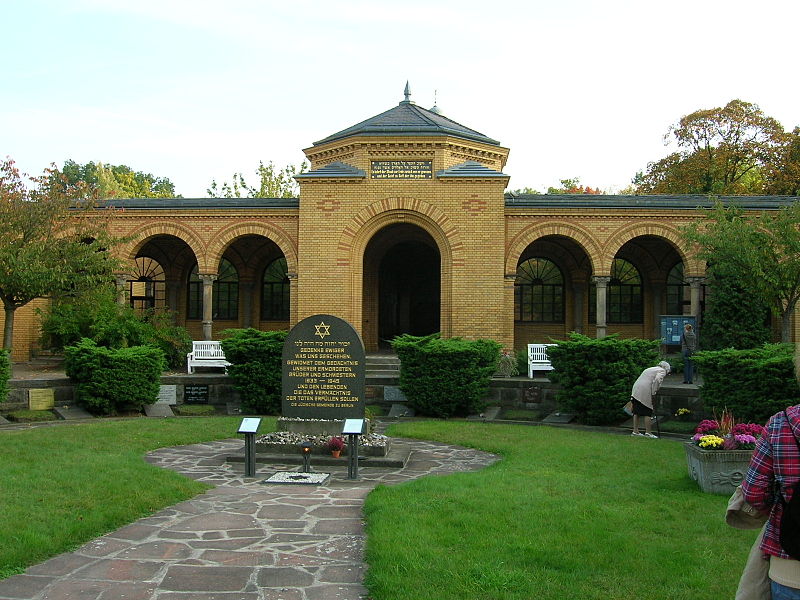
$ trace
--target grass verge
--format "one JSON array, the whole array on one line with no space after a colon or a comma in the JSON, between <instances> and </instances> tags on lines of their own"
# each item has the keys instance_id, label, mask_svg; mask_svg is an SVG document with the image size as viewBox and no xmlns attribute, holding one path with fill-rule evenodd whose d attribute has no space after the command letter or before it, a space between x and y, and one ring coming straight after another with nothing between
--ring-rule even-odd
<instances>
[{"instance_id":1,"label":"grass verge","mask_svg":"<svg viewBox=\"0 0 800 600\"><path fill-rule=\"evenodd\" d=\"M140 419L105 421L88 424L65 425L0 432L0 578L7 577L56 554L73 549L94 538L170 505L192 497L210 487L143 461L144 453L157 448L235 437L240 417L197 418L189 419ZM274 421L267 419L261 427L274 427Z\"/></svg>"},{"instance_id":2,"label":"grass verge","mask_svg":"<svg viewBox=\"0 0 800 600\"><path fill-rule=\"evenodd\" d=\"M502 455L503 461L479 472L424 478L403 485L378 487L366 500L368 572L365 579L374 600L417 600L421 598L503 600L583 598L603 600L630 599L708 600L733 596L748 551L757 532L734 530L723 523L727 497L703 494L688 476L682 443L544 427L492 426L478 423L414 422L392 427L390 435L436 440L482 449Z\"/></svg>"}]
</instances>

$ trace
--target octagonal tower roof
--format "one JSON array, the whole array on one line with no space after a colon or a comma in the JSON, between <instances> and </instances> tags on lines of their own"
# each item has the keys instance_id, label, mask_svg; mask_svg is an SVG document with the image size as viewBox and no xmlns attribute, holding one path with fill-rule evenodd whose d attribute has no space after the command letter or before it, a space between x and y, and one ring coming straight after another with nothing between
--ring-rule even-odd
<instances>
[{"instance_id":1,"label":"octagonal tower roof","mask_svg":"<svg viewBox=\"0 0 800 600\"><path fill-rule=\"evenodd\" d=\"M404 93L405 99L399 105L316 142L312 145L317 146L355 136L437 136L446 135L486 144L499 146L500 142L472 129L464 126L442 115L436 106L432 111L420 107L410 100L410 91L407 83Z\"/></svg>"}]
</instances>

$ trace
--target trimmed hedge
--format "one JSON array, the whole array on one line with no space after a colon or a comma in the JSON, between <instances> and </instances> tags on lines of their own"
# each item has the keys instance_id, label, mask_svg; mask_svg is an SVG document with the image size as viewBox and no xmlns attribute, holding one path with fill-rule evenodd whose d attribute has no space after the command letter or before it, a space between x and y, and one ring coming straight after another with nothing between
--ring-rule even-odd
<instances>
[{"instance_id":1,"label":"trimmed hedge","mask_svg":"<svg viewBox=\"0 0 800 600\"><path fill-rule=\"evenodd\" d=\"M743 350L728 349L696 352L691 359L702 369L703 381L701 396L706 411L719 413L724 407L731 411L737 421L765 423L773 414L800 402L800 389L795 375L793 354L794 348L792 344L766 344L758 348Z\"/></svg>"},{"instance_id":2,"label":"trimmed hedge","mask_svg":"<svg viewBox=\"0 0 800 600\"><path fill-rule=\"evenodd\" d=\"M479 412L485 407L491 378L496 371L501 345L491 340L468 341L459 338L441 339L437 333L426 337L403 335L393 339L392 346L401 360L400 387L414 410L423 415L446 418L454 416L465 416Z\"/></svg>"},{"instance_id":3,"label":"trimmed hedge","mask_svg":"<svg viewBox=\"0 0 800 600\"><path fill-rule=\"evenodd\" d=\"M573 332L566 341L561 341L547 349L554 370L550 372L549 379L561 386L556 398L562 411L575 414L578 421L590 425L607 425L619 422L624 415L621 409L629 401L632 385L643 369L656 365L659 360L659 344L658 340L620 339L616 334L599 339L591 338Z\"/></svg>"},{"instance_id":4,"label":"trimmed hedge","mask_svg":"<svg viewBox=\"0 0 800 600\"><path fill-rule=\"evenodd\" d=\"M91 339L82 339L77 345L64 348L66 374L76 382L75 391L76 401L90 412L99 415L114 415L128 410L142 411L144 406L154 403L158 397L161 374L165 367L164 353L159 349L149 346L137 346L115 349L99 346Z\"/></svg>"},{"instance_id":5,"label":"trimmed hedge","mask_svg":"<svg viewBox=\"0 0 800 600\"><path fill-rule=\"evenodd\" d=\"M228 374L241 396L243 412L252 414L275 415L281 414L282 402L282 353L288 331L262 331L252 328L227 330L220 342L226 358L232 364L228 369Z\"/></svg>"},{"instance_id":6,"label":"trimmed hedge","mask_svg":"<svg viewBox=\"0 0 800 600\"><path fill-rule=\"evenodd\" d=\"M11 377L11 364L10 355L8 351L4 349L0 349L0 403L6 402L8 397L9 389L8 383Z\"/></svg>"}]
</instances>

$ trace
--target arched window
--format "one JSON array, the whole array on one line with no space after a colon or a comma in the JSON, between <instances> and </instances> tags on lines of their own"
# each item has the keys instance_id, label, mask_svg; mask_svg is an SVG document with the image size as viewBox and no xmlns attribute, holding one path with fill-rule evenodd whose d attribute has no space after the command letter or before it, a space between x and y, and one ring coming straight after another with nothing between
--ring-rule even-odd
<instances>
[{"instance_id":1,"label":"arched window","mask_svg":"<svg viewBox=\"0 0 800 600\"><path fill-rule=\"evenodd\" d=\"M165 276L163 268L160 263L150 257L140 256L135 259L135 266L128 282L130 305L137 310L143 310L165 306Z\"/></svg>"},{"instance_id":2,"label":"arched window","mask_svg":"<svg viewBox=\"0 0 800 600\"><path fill-rule=\"evenodd\" d=\"M684 307L690 306L690 297L689 286L684 279L684 267L683 262L678 262L668 273L666 284L666 314L673 315L680 315L684 314Z\"/></svg>"},{"instance_id":3,"label":"arched window","mask_svg":"<svg viewBox=\"0 0 800 600\"><path fill-rule=\"evenodd\" d=\"M238 320L238 289L239 285L238 273L233 265L227 259L221 259L217 278L213 284L212 319L217 320ZM199 276L196 263L189 276L188 286L187 319L202 319L202 281Z\"/></svg>"},{"instance_id":4,"label":"arched window","mask_svg":"<svg viewBox=\"0 0 800 600\"><path fill-rule=\"evenodd\" d=\"M564 280L560 269L550 260L537 257L528 259L518 265L515 286L515 321L550 323L564 323Z\"/></svg>"},{"instance_id":5,"label":"arched window","mask_svg":"<svg viewBox=\"0 0 800 600\"><path fill-rule=\"evenodd\" d=\"M607 287L607 310L606 319L607 323L626 324L643 323L643 301L641 277L637 268L626 260L617 258L612 262L611 279ZM596 285L592 283L590 287L589 316L589 322L596 323Z\"/></svg>"},{"instance_id":6,"label":"arched window","mask_svg":"<svg viewBox=\"0 0 800 600\"><path fill-rule=\"evenodd\" d=\"M285 321L289 319L290 297L290 287L288 274L287 261L282 257L271 262L264 271L262 282L261 315L261 320L272 320Z\"/></svg>"}]
</instances>

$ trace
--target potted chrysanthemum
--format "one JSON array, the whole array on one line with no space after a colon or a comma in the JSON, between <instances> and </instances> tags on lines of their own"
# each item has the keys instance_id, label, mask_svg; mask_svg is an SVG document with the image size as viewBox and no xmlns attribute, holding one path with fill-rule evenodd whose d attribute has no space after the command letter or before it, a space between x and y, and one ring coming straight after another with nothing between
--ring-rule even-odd
<instances>
[{"instance_id":1,"label":"potted chrysanthemum","mask_svg":"<svg viewBox=\"0 0 800 600\"><path fill-rule=\"evenodd\" d=\"M765 431L763 426L753 423L736 423L732 414L725 409L719 419L706 419L699 423L691 440L685 445L689 474L699 485L702 491L712 493L730 495L744 478L754 449L758 439Z\"/></svg>"}]
</instances>

